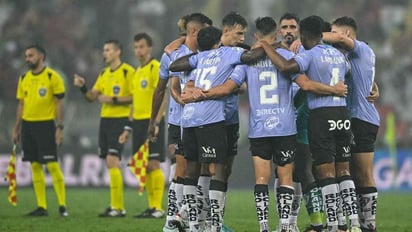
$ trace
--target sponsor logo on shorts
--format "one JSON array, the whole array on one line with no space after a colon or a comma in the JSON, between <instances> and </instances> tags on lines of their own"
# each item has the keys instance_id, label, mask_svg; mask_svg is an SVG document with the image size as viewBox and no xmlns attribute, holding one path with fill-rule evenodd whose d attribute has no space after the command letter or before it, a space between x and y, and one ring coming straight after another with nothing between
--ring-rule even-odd
<instances>
[{"instance_id":1,"label":"sponsor logo on shorts","mask_svg":"<svg viewBox=\"0 0 412 232\"><path fill-rule=\"evenodd\" d=\"M212 147L208 146L207 147L203 146L201 147L203 152L202 152L201 156L204 158L216 158L216 149Z\"/></svg>"},{"instance_id":2,"label":"sponsor logo on shorts","mask_svg":"<svg viewBox=\"0 0 412 232\"><path fill-rule=\"evenodd\" d=\"M293 158L295 153L295 151L293 150L287 150L285 151L280 151L281 155L281 161L285 162Z\"/></svg>"},{"instance_id":3,"label":"sponsor logo on shorts","mask_svg":"<svg viewBox=\"0 0 412 232\"><path fill-rule=\"evenodd\" d=\"M332 120L328 120L329 126L329 131L340 130L349 130L351 125L351 124L350 120L336 120L338 121Z\"/></svg>"}]
</instances>

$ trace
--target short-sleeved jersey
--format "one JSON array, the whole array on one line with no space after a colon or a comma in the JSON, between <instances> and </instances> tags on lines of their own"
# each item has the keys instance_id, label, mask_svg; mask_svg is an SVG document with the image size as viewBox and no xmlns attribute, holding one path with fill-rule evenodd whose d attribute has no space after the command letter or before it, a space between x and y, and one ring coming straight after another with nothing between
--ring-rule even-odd
<instances>
[{"instance_id":1,"label":"short-sleeved jersey","mask_svg":"<svg viewBox=\"0 0 412 232\"><path fill-rule=\"evenodd\" d=\"M182 116L183 106L177 103L171 95L170 99L169 108L168 118L169 124L177 125L181 126L181 120ZM182 44L179 48L170 54L170 58L171 62L173 62L180 58L189 54L194 53L184 44ZM169 75L174 78L179 78L181 89L183 89L189 78L188 77L188 73L186 72L170 72Z\"/></svg>"},{"instance_id":2,"label":"short-sleeved jersey","mask_svg":"<svg viewBox=\"0 0 412 232\"><path fill-rule=\"evenodd\" d=\"M93 87L93 89L104 95L116 97L131 96L130 88L135 69L130 65L123 62L119 67L112 71L109 67L104 68L99 75ZM100 116L103 118L113 118L128 117L130 110L130 105L127 104L123 105L118 105L106 103L103 103L101 107L101 112Z\"/></svg>"},{"instance_id":3,"label":"short-sleeved jersey","mask_svg":"<svg viewBox=\"0 0 412 232\"><path fill-rule=\"evenodd\" d=\"M297 133L296 130L295 115L293 103L293 96L292 79L277 70L270 60L267 57L250 66L242 65L237 65L230 78L240 86L245 81L247 82L249 99L249 105L250 109L249 116L249 129L248 138L254 138L280 136L289 136ZM284 49L276 49L286 60L290 59L295 55L291 52Z\"/></svg>"},{"instance_id":4,"label":"short-sleeved jersey","mask_svg":"<svg viewBox=\"0 0 412 232\"><path fill-rule=\"evenodd\" d=\"M54 120L56 112L55 101L55 95L64 94L65 92L64 81L58 73L49 67L45 67L40 73L34 74L30 71L27 72L19 78L16 98L24 102L24 106L22 114L22 119L28 121L37 121Z\"/></svg>"},{"instance_id":5,"label":"short-sleeved jersey","mask_svg":"<svg viewBox=\"0 0 412 232\"><path fill-rule=\"evenodd\" d=\"M152 59L150 62L143 66L139 66L136 70L133 77L130 90L133 97L133 119L137 120L146 119L150 119L152 109L153 95L158 83L159 79L159 74L160 64L158 60Z\"/></svg>"},{"instance_id":6,"label":"short-sleeved jersey","mask_svg":"<svg viewBox=\"0 0 412 232\"><path fill-rule=\"evenodd\" d=\"M310 79L327 85L334 85L340 81L345 81L345 76L350 68L349 64L343 54L339 50L329 45L323 44L319 44L312 48L313 49L303 51L295 56L295 59L299 66L301 72L305 72ZM346 99L342 97L319 95L308 92L307 95L309 109L312 109L324 107L346 106ZM296 79L297 75L294 76Z\"/></svg>"},{"instance_id":7,"label":"short-sleeved jersey","mask_svg":"<svg viewBox=\"0 0 412 232\"><path fill-rule=\"evenodd\" d=\"M374 104L367 101L366 97L370 95L374 81L375 73L375 55L373 51L365 42L354 40L354 47L352 51L348 52L348 58L351 65L351 77L347 80L348 88L348 106L351 113L351 117L365 121L378 126L380 125L380 120L378 112Z\"/></svg>"},{"instance_id":8,"label":"short-sleeved jersey","mask_svg":"<svg viewBox=\"0 0 412 232\"><path fill-rule=\"evenodd\" d=\"M190 57L189 60L190 66L194 68L192 77L196 87L207 90L215 86L223 84L228 79L234 68L234 66L241 63L241 56L245 51L244 49L233 47L227 47L223 46L219 48L201 52ZM182 119L182 127L195 127L222 121L225 121L225 99L208 100L187 104L184 107Z\"/></svg>"}]
</instances>

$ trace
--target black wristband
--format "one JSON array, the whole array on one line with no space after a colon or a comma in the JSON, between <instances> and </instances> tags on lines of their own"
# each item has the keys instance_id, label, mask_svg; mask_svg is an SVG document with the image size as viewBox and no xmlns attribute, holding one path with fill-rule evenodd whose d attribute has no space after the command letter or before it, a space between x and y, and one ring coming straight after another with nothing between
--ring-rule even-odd
<instances>
[{"instance_id":1,"label":"black wristband","mask_svg":"<svg viewBox=\"0 0 412 232\"><path fill-rule=\"evenodd\" d=\"M80 89L80 91L84 94L86 94L88 91L88 89L86 85L83 85Z\"/></svg>"},{"instance_id":2,"label":"black wristband","mask_svg":"<svg viewBox=\"0 0 412 232\"><path fill-rule=\"evenodd\" d=\"M129 132L133 131L132 122L133 121L128 121L126 125L124 126L124 130L129 131Z\"/></svg>"},{"instance_id":3,"label":"black wristband","mask_svg":"<svg viewBox=\"0 0 412 232\"><path fill-rule=\"evenodd\" d=\"M112 96L112 100L113 104L118 104L118 99L115 95L113 98Z\"/></svg>"},{"instance_id":4,"label":"black wristband","mask_svg":"<svg viewBox=\"0 0 412 232\"><path fill-rule=\"evenodd\" d=\"M60 124L59 124L55 127L58 129L63 130L64 129L64 125Z\"/></svg>"}]
</instances>

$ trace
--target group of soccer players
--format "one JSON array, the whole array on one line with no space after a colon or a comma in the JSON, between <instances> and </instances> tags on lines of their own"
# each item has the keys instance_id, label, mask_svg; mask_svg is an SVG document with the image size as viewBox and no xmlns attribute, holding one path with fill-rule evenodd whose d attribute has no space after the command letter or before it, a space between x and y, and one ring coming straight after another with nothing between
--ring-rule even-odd
<instances>
[{"instance_id":1,"label":"group of soccer players","mask_svg":"<svg viewBox=\"0 0 412 232\"><path fill-rule=\"evenodd\" d=\"M159 165L165 159L158 127L162 124L165 93L170 78L170 93L168 116L168 147L176 162L172 182L169 187L166 221L162 231L225 231L224 218L226 195L233 162L236 155L239 129L238 95L247 89L249 97L249 141L255 173L254 192L259 231L266 232L271 231L269 224L269 181L274 169L277 177L275 188L279 223L277 232L299 231L297 217L303 197L312 223L305 232L324 231L323 215L326 215L326 231L376 231L376 215L377 193L372 171L375 139L379 126L379 116L373 103L378 95L377 87L374 83L375 55L367 44L356 39L356 23L351 17L341 17L329 24L316 15L300 20L297 16L289 13L281 17L279 31L273 17L256 18L255 43L252 48L244 43L248 24L244 17L232 11L222 19L222 30L212 26L212 20L203 14L195 13L182 17L178 24L183 36L167 45L159 63L151 55L152 39L145 33L135 35L135 53L141 64L137 70L120 60L121 47L117 40L106 41L103 50L103 55L108 66L102 71L92 89L87 88L83 77L75 75L74 82L88 101L99 101L102 105L99 133L99 154L105 159L110 177L110 205L99 217L123 217L126 213L123 201L123 180L119 165L123 145L133 130L133 149L137 150L146 138L146 131L151 142L148 181L149 208L137 217L164 217L161 202L165 179ZM21 123L24 159L31 162L34 187L39 207L29 215L36 216L47 216L44 175L41 164L46 163L52 175L62 216L67 216L63 175L57 162L56 144L61 143L61 132L64 128L61 105L65 90L60 77L44 65L45 51L39 45L26 48L26 60L31 70L20 78L17 97L20 101L12 141L18 142ZM53 123L56 116L57 126Z\"/></svg>"},{"instance_id":2,"label":"group of soccer players","mask_svg":"<svg viewBox=\"0 0 412 232\"><path fill-rule=\"evenodd\" d=\"M279 221L278 231L299 231L296 219L303 193L312 224L304 231L320 231L324 230L322 214L326 214L326 231L376 231L376 213L377 193L372 173L374 144L379 126L379 116L372 102L379 95L374 80L375 55L367 44L356 39L356 22L350 17L338 18L330 25L317 16L310 16L301 21L293 14L285 14L280 21L281 42L277 42L276 22L270 17L256 18L256 43L250 51L243 42L247 26L246 20L238 14L230 13L224 17L221 30L211 26L211 21L205 16L197 13L185 17L186 37L173 42L166 47L161 61L164 71L160 77L166 82L171 79L172 105L169 111L169 143L176 145L177 156L185 156L176 165L176 177L170 185L167 218L163 231L183 231L185 224L189 231L224 231L223 219L228 181L233 160L237 150L238 128L237 94L246 86L249 96L249 131L250 147L255 170L255 202L260 231L270 231L268 219L269 195L268 187L273 161L278 179L275 186ZM166 83L155 91L152 119L163 95ZM299 86L296 94L294 83ZM295 115L297 109L297 122Z\"/></svg>"}]
</instances>

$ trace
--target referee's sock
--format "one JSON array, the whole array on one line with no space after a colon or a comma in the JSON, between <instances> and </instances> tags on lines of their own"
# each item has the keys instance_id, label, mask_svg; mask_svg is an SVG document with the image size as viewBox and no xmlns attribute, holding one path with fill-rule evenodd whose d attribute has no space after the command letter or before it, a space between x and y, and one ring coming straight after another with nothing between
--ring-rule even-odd
<instances>
[{"instance_id":1,"label":"referee's sock","mask_svg":"<svg viewBox=\"0 0 412 232\"><path fill-rule=\"evenodd\" d=\"M48 170L52 178L53 186L56 193L59 205L60 206L66 206L66 196L64 178L63 174L59 165L58 162L48 162L47 165Z\"/></svg>"},{"instance_id":2,"label":"referee's sock","mask_svg":"<svg viewBox=\"0 0 412 232\"><path fill-rule=\"evenodd\" d=\"M124 210L124 206L123 185L123 178L121 172L119 168L111 168L109 169L110 181L110 204L113 209L118 210Z\"/></svg>"},{"instance_id":3,"label":"referee's sock","mask_svg":"<svg viewBox=\"0 0 412 232\"><path fill-rule=\"evenodd\" d=\"M158 210L163 211L162 206L163 196L164 192L165 180L163 172L160 168L150 172L152 184L151 183L152 187L153 195L152 194L153 200L153 207L157 209Z\"/></svg>"},{"instance_id":4,"label":"referee's sock","mask_svg":"<svg viewBox=\"0 0 412 232\"><path fill-rule=\"evenodd\" d=\"M33 162L31 163L32 175L33 186L35 193L38 207L43 207L41 208L47 209L46 198L46 189L45 178L42 166L43 165L37 162Z\"/></svg>"}]
</instances>

